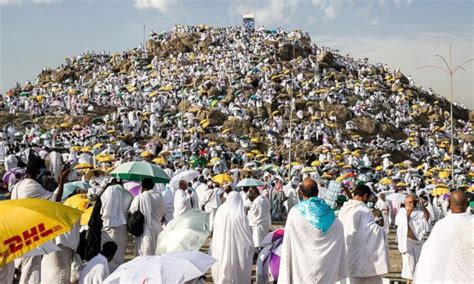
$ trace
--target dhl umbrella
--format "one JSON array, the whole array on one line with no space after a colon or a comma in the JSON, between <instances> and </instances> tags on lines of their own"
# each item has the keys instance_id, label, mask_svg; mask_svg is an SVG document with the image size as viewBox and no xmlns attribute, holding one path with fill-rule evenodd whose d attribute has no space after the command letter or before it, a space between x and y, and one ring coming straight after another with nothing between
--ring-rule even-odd
<instances>
[{"instance_id":1,"label":"dhl umbrella","mask_svg":"<svg viewBox=\"0 0 474 284\"><path fill-rule=\"evenodd\" d=\"M0 202L0 240L0 267L8 263L54 238L69 231L80 216L81 212L75 209L50 201L38 199L20 199L18 200L9 200Z\"/></svg>"},{"instance_id":2,"label":"dhl umbrella","mask_svg":"<svg viewBox=\"0 0 474 284\"><path fill-rule=\"evenodd\" d=\"M211 179L215 182L221 184L229 183L233 182L233 181L232 177L227 174L220 174L215 176Z\"/></svg>"}]
</instances>

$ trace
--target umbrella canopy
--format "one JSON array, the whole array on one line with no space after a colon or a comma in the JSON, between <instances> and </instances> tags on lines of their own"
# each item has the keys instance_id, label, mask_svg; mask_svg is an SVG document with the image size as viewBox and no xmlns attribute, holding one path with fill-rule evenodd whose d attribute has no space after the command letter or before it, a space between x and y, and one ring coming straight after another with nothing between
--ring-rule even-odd
<instances>
[{"instance_id":1,"label":"umbrella canopy","mask_svg":"<svg viewBox=\"0 0 474 284\"><path fill-rule=\"evenodd\" d=\"M10 179L13 175L24 175L26 173L26 169L25 168L21 168L17 167L18 168L14 168L8 171L4 174L2 179L4 183L9 183Z\"/></svg>"},{"instance_id":2,"label":"umbrella canopy","mask_svg":"<svg viewBox=\"0 0 474 284\"><path fill-rule=\"evenodd\" d=\"M141 183L132 181L124 183L124 188L130 192L134 197L138 195L140 193L142 186L141 188Z\"/></svg>"},{"instance_id":3,"label":"umbrella canopy","mask_svg":"<svg viewBox=\"0 0 474 284\"><path fill-rule=\"evenodd\" d=\"M63 193L61 200L63 200L63 201L76 190L86 190L92 187L88 182L80 181L74 181L76 182L71 182L64 184L64 188Z\"/></svg>"},{"instance_id":4,"label":"umbrella canopy","mask_svg":"<svg viewBox=\"0 0 474 284\"><path fill-rule=\"evenodd\" d=\"M171 181L170 182L170 186L173 188L178 188L179 181L184 180L187 182L191 182L196 178L199 176L199 171L195 170L187 170L180 172L172 177Z\"/></svg>"},{"instance_id":5,"label":"umbrella canopy","mask_svg":"<svg viewBox=\"0 0 474 284\"><path fill-rule=\"evenodd\" d=\"M169 222L163 231L159 234L157 244L156 253L161 254L180 251L191 250L199 250L207 239L209 232L209 222L208 218L209 214L197 209L191 209Z\"/></svg>"},{"instance_id":6,"label":"umbrella canopy","mask_svg":"<svg viewBox=\"0 0 474 284\"><path fill-rule=\"evenodd\" d=\"M229 183L233 182L233 178L227 174L220 174L215 176L211 179L215 182L221 184Z\"/></svg>"},{"instance_id":7,"label":"umbrella canopy","mask_svg":"<svg viewBox=\"0 0 474 284\"><path fill-rule=\"evenodd\" d=\"M248 178L241 180L236 186L237 188L244 187L257 187L264 186L264 183L258 180L250 178Z\"/></svg>"},{"instance_id":8,"label":"umbrella canopy","mask_svg":"<svg viewBox=\"0 0 474 284\"><path fill-rule=\"evenodd\" d=\"M393 201L395 201L399 203L400 204L404 203L405 199L407 195L402 193L394 193L387 196L386 195L386 200Z\"/></svg>"},{"instance_id":9,"label":"umbrella canopy","mask_svg":"<svg viewBox=\"0 0 474 284\"><path fill-rule=\"evenodd\" d=\"M171 180L166 173L162 169L155 165L144 161L138 162L128 162L120 165L115 169L111 173L112 176L125 180L134 181L141 181L146 178L152 178L155 183L167 183Z\"/></svg>"},{"instance_id":10,"label":"umbrella canopy","mask_svg":"<svg viewBox=\"0 0 474 284\"><path fill-rule=\"evenodd\" d=\"M94 207L91 203L86 194L77 194L70 197L63 202L63 205L65 205L83 212L81 216L80 223L82 225L87 225L92 214L92 211Z\"/></svg>"},{"instance_id":11,"label":"umbrella canopy","mask_svg":"<svg viewBox=\"0 0 474 284\"><path fill-rule=\"evenodd\" d=\"M171 253L159 256L139 256L130 261L123 264L105 279L104 284L139 283L184 283L204 275L217 260L204 253L196 251L185 251L181 252Z\"/></svg>"},{"instance_id":12,"label":"umbrella canopy","mask_svg":"<svg viewBox=\"0 0 474 284\"><path fill-rule=\"evenodd\" d=\"M80 211L71 208L58 203L39 199L20 199L18 200L9 200L0 202L0 239L3 240L0 244L0 267L10 262L61 234L68 232L81 215Z\"/></svg>"}]
</instances>

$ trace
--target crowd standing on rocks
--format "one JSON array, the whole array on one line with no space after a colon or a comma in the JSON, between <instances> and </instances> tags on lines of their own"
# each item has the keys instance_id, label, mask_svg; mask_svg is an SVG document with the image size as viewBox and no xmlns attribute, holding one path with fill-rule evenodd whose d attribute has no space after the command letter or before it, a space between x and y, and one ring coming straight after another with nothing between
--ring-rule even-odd
<instances>
[{"instance_id":1,"label":"crowd standing on rocks","mask_svg":"<svg viewBox=\"0 0 474 284\"><path fill-rule=\"evenodd\" d=\"M43 256L25 257L14 262L21 265L21 283L60 282L93 283L94 276L103 280L123 263L128 234L127 229L128 212L142 211L146 228L135 240L137 256L154 255L162 227L192 208L209 213L209 231L212 235L210 255L218 261L211 268L215 283L249 283L254 252L270 259L281 245L281 277L264 261L257 267L257 283L280 279L280 283L333 282L349 277L352 283L378 283L388 270L388 254L386 236L391 225L397 225L399 249L403 257L402 277L411 280L421 277L415 270L425 236L436 221L464 213L459 231L473 221L467 207L474 185L472 114L463 106L454 104L454 133L450 133L449 101L415 85L412 79L387 66L340 55L334 50L314 45L305 31L268 30L262 27L250 33L240 27L176 26L172 31L152 34L145 47L120 53L90 52L67 59L57 70L43 69L36 81L17 85L0 97L0 118L2 122L0 156L5 174L2 183L5 199L38 198L61 201L85 192L91 216L86 224L76 224L71 232L54 240L62 250ZM133 185L125 178L110 178L120 165L141 161L154 164L165 170L169 183L146 178ZM75 253L101 267L74 278L71 268ZM464 277L462 264L452 256L454 265L443 275L444 283ZM287 221L284 234L273 232L267 237L272 221ZM12 261L0 268L7 278L13 280L14 266ZM64 183L86 182L88 187L67 191ZM307 263L303 252L313 250L316 259ZM247 178L259 183L239 186ZM325 244L338 244L338 249L320 247ZM424 259L423 269L432 269ZM451 242L456 235L450 235L445 241ZM372 228L360 234L360 228ZM315 243L302 243L313 238ZM341 266L325 266L337 262ZM456 202L450 202L454 193Z\"/></svg>"}]
</instances>

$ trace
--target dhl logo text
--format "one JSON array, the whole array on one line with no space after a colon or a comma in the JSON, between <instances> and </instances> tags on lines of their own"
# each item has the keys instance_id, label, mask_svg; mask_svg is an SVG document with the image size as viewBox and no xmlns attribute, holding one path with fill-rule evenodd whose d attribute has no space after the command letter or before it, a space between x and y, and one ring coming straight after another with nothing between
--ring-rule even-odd
<instances>
[{"instance_id":1,"label":"dhl logo text","mask_svg":"<svg viewBox=\"0 0 474 284\"><path fill-rule=\"evenodd\" d=\"M44 223L40 223L40 224L22 232L22 234L16 235L9 238L3 241L3 245L9 248L5 252L0 252L0 257L6 258L11 254L13 254L21 250L24 246L28 246L39 241L43 238L45 238L57 231L63 228L61 225L57 225L51 228L46 229Z\"/></svg>"}]
</instances>

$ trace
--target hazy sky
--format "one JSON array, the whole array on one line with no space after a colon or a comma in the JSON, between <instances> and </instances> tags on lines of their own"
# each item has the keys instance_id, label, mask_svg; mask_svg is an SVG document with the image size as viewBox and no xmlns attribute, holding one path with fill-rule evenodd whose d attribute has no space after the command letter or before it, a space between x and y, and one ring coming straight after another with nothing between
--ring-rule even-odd
<instances>
[{"instance_id":1,"label":"hazy sky","mask_svg":"<svg viewBox=\"0 0 474 284\"><path fill-rule=\"evenodd\" d=\"M442 66L442 61L433 55L438 54L445 56L449 61L449 45L452 44L454 66L474 57L474 0L273 0L103 0L0 0L0 91L5 92L17 81L22 83L27 80L34 80L43 67L57 67L67 57L91 50L121 51L138 46L143 36L143 25L146 25L147 34L152 30L159 32L168 30L175 24L206 24L218 26L240 25L242 14L251 10L255 15L257 25L264 25L268 28L283 27L287 30L298 28L308 31L314 42L321 46L328 46L339 49L342 54L350 54L356 58L368 57L372 63L384 62L393 68L400 68L402 72L413 77L417 85L431 87L443 95L449 95L449 77L440 71L432 69L415 69L422 65L434 64ZM465 66L466 71L459 70L455 76L454 83L455 100L474 109L473 62Z\"/></svg>"}]
</instances>

